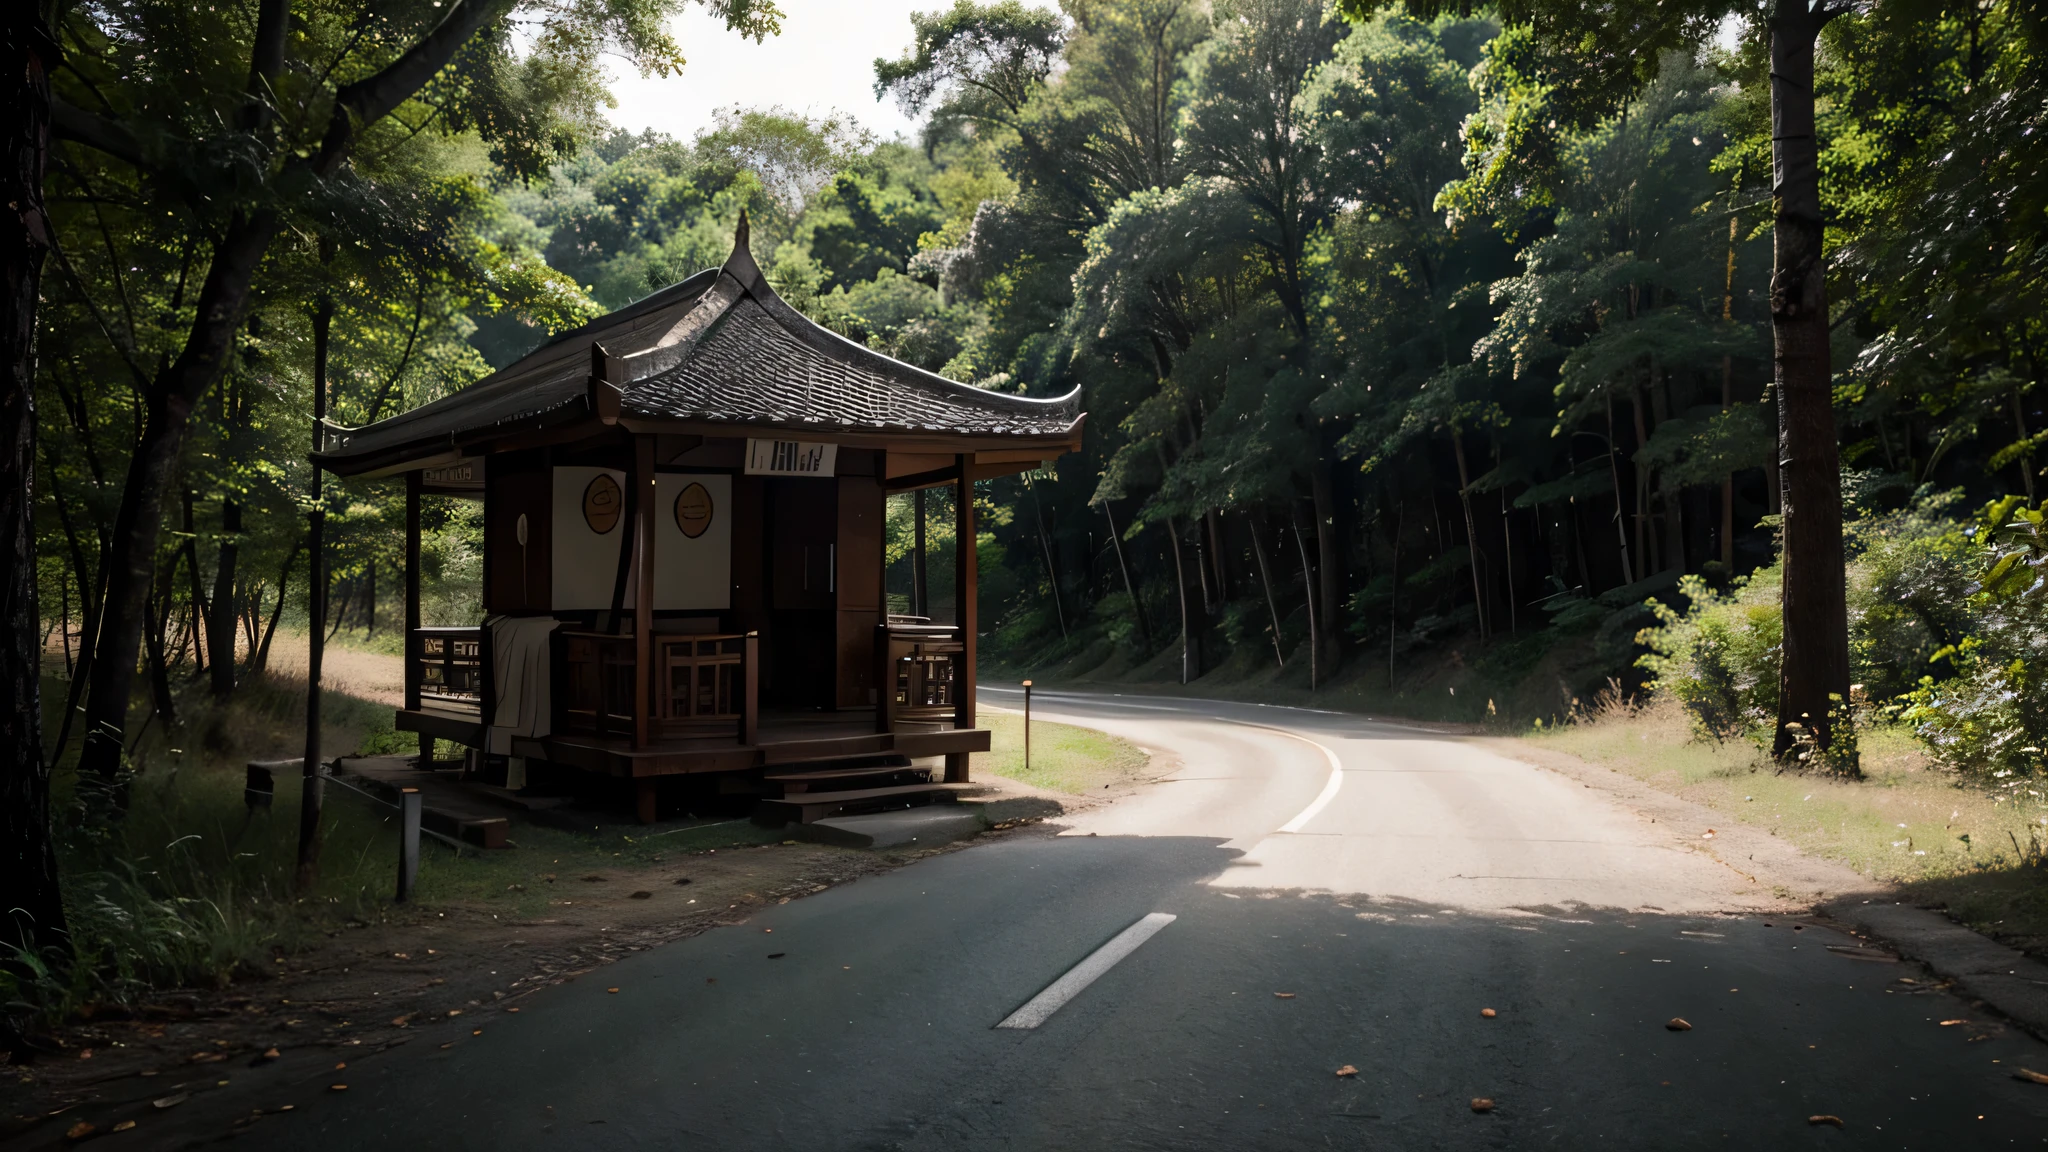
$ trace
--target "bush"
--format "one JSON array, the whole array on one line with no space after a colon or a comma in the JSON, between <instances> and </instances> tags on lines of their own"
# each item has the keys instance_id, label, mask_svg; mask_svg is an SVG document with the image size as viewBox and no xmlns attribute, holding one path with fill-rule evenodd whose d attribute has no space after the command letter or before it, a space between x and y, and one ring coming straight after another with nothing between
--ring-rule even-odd
<instances>
[{"instance_id":1,"label":"bush","mask_svg":"<svg viewBox=\"0 0 2048 1152\"><path fill-rule=\"evenodd\" d=\"M1962 539L1980 577L1963 603L1972 618L1967 636L1936 654L1952 661L1957 673L1944 681L1924 676L1901 710L1942 763L1958 771L2002 781L2012 792L2031 791L2039 799L2048 765L2048 615L2048 501L2033 510L2011 497L1988 506Z\"/></svg>"},{"instance_id":2,"label":"bush","mask_svg":"<svg viewBox=\"0 0 2048 1152\"><path fill-rule=\"evenodd\" d=\"M1689 575L1680 580L1679 594L1691 603L1683 613L1660 601L1650 601L1660 623L1638 634L1637 641L1650 649L1637 663L1652 676L1648 688L1653 693L1668 693L1684 705L1698 734L1718 741L1772 732L1777 712L1783 623L1778 602L1779 571L1774 565L1738 582L1726 593L1717 593L1699 576Z\"/></svg>"}]
</instances>

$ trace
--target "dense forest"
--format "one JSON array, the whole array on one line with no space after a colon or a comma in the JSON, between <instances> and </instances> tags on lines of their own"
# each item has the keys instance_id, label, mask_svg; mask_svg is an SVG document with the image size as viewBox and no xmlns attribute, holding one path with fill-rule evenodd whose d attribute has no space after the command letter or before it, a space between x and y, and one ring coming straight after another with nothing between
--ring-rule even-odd
<instances>
[{"instance_id":1,"label":"dense forest","mask_svg":"<svg viewBox=\"0 0 2048 1152\"><path fill-rule=\"evenodd\" d=\"M1325 3L1318 0L1067 0L1057 9L966 0L913 20L902 56L875 62L875 92L921 120L918 140L877 140L850 118L735 107L692 141L610 127L599 55L658 71L684 66L657 3L327 7L181 6L127 0L48 11L51 106L33 401L33 572L50 717L42 762L107 773L138 725L262 673L279 626L372 636L395 620L402 514L383 494L311 476L309 413L360 425L463 387L547 337L722 261L744 210L761 267L790 302L848 337L964 383L1039 397L1084 390L1087 449L1037 473L983 484L982 595L994 661L1190 683L1223 669L1305 689L1345 684L1426 714L1552 721L1606 685L1675 691L1712 736L1741 735L1854 772L1843 719L1912 723L1957 767L2038 781L2048 732L2048 541L2040 534L2048 365L2048 8L2036 0L1838 5ZM425 563L437 622L473 622L478 526L454 504L431 509ZM775 33L772 4L711 0L742 35ZM1772 80L1800 62L1812 68L1809 132ZM324 531L329 570L309 612L308 531ZM891 564L908 565L908 501L892 511ZM1418 669L1477 689L1420 696Z\"/></svg>"}]
</instances>

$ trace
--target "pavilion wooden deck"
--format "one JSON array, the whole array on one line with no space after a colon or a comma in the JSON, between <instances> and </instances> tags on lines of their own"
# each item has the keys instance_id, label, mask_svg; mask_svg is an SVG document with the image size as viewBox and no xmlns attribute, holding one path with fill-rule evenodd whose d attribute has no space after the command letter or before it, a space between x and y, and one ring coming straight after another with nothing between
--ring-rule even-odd
<instances>
[{"instance_id":1,"label":"pavilion wooden deck","mask_svg":"<svg viewBox=\"0 0 2048 1152\"><path fill-rule=\"evenodd\" d=\"M890 755L914 759L986 752L990 747L990 731L977 728L957 729L944 722L917 724L899 720L895 732L876 732L872 713L769 713L761 715L754 742L742 744L724 733L653 740L637 749L628 737L572 733L513 739L511 754L613 776L635 779L684 774L757 770L781 766ZM424 707L397 712L396 728L479 747L483 741L483 726L477 713L445 708Z\"/></svg>"}]
</instances>

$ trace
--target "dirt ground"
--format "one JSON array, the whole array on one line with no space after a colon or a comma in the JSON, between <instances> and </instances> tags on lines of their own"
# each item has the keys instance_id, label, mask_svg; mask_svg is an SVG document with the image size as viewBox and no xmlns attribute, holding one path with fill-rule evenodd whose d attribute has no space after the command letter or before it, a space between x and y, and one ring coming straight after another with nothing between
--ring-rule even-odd
<instances>
[{"instance_id":1,"label":"dirt ground","mask_svg":"<svg viewBox=\"0 0 2048 1152\"><path fill-rule=\"evenodd\" d=\"M549 882L548 916L519 920L456 905L376 924L352 924L333 933L322 948L277 959L275 979L154 996L133 1013L102 1013L50 1037L62 1054L13 1067L0 1141L51 1123L83 1105L185 1097L227 1084L233 1069L325 1049L337 1062L421 1038L423 1028L438 1024L424 1041L452 1046L541 988L581 978L616 959L719 926L744 923L756 909L828 890L950 848L911 853L860 851L795 842L688 854L644 868L559 876Z\"/></svg>"}]
</instances>

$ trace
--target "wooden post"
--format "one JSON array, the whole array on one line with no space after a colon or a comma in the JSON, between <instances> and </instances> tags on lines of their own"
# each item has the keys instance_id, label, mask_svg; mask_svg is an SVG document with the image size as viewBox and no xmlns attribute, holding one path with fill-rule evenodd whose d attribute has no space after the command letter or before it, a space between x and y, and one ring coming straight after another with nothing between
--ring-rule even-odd
<instances>
[{"instance_id":1,"label":"wooden post","mask_svg":"<svg viewBox=\"0 0 2048 1152\"><path fill-rule=\"evenodd\" d=\"M410 901L413 895L418 869L422 806L422 797L418 788L401 788L400 802L401 816L401 833L396 901L402 903Z\"/></svg>"},{"instance_id":2,"label":"wooden post","mask_svg":"<svg viewBox=\"0 0 2048 1152\"><path fill-rule=\"evenodd\" d=\"M1028 773L1030 766L1030 737L1031 733L1030 722L1031 699L1033 682L1027 679L1021 682L1024 692L1023 730L1024 768Z\"/></svg>"},{"instance_id":3,"label":"wooden post","mask_svg":"<svg viewBox=\"0 0 2048 1152\"><path fill-rule=\"evenodd\" d=\"M743 642L741 685L742 694L738 738L740 744L752 747L758 740L758 701L759 631L746 632Z\"/></svg>"},{"instance_id":4,"label":"wooden post","mask_svg":"<svg viewBox=\"0 0 2048 1152\"><path fill-rule=\"evenodd\" d=\"M638 487L639 499L634 503L635 525L633 566L635 571L634 644L635 655L632 741L634 748L645 748L650 742L653 684L652 602L654 598L655 470L653 436L634 436L635 455L632 482ZM643 804L651 805L650 797Z\"/></svg>"},{"instance_id":5,"label":"wooden post","mask_svg":"<svg viewBox=\"0 0 2048 1152\"><path fill-rule=\"evenodd\" d=\"M422 471L414 470L406 474L405 542L405 635L403 645L404 706L410 710L420 709L421 684L418 664L420 657L418 632L422 625L420 583Z\"/></svg>"},{"instance_id":6,"label":"wooden post","mask_svg":"<svg viewBox=\"0 0 2048 1152\"><path fill-rule=\"evenodd\" d=\"M876 688L875 731L881 735L893 732L896 676L889 626L884 623L876 625L874 635L874 663Z\"/></svg>"},{"instance_id":7,"label":"wooden post","mask_svg":"<svg viewBox=\"0 0 2048 1152\"><path fill-rule=\"evenodd\" d=\"M956 459L957 475L956 486L956 624L961 633L962 649L955 675L955 707L954 726L956 730L973 729L976 724L975 670L977 646L977 597L976 530L973 500L972 454L957 454ZM970 753L947 754L945 777L948 783L970 783Z\"/></svg>"},{"instance_id":8,"label":"wooden post","mask_svg":"<svg viewBox=\"0 0 2048 1152\"><path fill-rule=\"evenodd\" d=\"M912 588L910 614L915 616L929 617L929 612L926 555L926 492L924 488L917 488L914 493L914 542L912 556Z\"/></svg>"}]
</instances>

